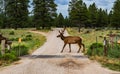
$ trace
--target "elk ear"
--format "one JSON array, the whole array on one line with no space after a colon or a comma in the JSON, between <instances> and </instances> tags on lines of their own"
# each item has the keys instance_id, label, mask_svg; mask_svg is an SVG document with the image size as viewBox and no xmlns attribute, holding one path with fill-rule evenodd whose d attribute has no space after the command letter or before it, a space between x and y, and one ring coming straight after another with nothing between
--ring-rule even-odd
<instances>
[{"instance_id":1,"label":"elk ear","mask_svg":"<svg viewBox=\"0 0 120 74\"><path fill-rule=\"evenodd\" d=\"M60 31L59 29L59 33L62 33Z\"/></svg>"}]
</instances>

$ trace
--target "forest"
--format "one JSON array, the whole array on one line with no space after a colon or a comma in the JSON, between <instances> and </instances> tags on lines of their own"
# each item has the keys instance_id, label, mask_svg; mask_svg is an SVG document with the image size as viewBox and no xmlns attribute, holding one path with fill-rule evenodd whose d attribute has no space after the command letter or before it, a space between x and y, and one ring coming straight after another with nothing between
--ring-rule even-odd
<instances>
[{"instance_id":1,"label":"forest","mask_svg":"<svg viewBox=\"0 0 120 74\"><path fill-rule=\"evenodd\" d=\"M69 15L65 17L61 14L63 13L57 13L57 5L54 0L33 0L32 4L31 2L30 4L30 0L0 0L0 28L15 28L13 29L22 28L31 28L41 29L55 27L77 27L82 28L80 27L91 28L100 28L107 27L112 28L119 29L120 25L120 20L119 22L120 16L120 0L116 0L114 3L113 8L110 10L112 11L105 10L101 8L98 8L96 4L94 3L88 6L81 0L71 0L69 3L69 7L68 9ZM28 7L29 9L31 5L33 6L33 9L30 13Z\"/></svg>"}]
</instances>

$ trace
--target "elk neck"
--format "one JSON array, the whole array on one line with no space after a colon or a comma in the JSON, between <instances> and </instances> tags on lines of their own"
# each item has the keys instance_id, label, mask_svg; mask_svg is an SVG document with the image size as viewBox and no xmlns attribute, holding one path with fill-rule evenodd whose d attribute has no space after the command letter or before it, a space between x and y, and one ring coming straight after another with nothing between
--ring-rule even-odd
<instances>
[{"instance_id":1,"label":"elk neck","mask_svg":"<svg viewBox=\"0 0 120 74\"><path fill-rule=\"evenodd\" d=\"M63 35L61 35L61 39L64 40L65 38L65 36Z\"/></svg>"}]
</instances>

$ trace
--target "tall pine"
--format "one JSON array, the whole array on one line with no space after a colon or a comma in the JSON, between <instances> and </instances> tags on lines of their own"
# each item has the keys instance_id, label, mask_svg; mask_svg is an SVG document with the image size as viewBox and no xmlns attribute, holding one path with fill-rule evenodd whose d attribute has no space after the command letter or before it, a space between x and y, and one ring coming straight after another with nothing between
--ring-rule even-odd
<instances>
[{"instance_id":1,"label":"tall pine","mask_svg":"<svg viewBox=\"0 0 120 74\"><path fill-rule=\"evenodd\" d=\"M69 17L73 24L77 25L79 28L79 33L80 31L81 26L84 26L87 20L87 8L85 2L84 4L82 0L71 0L69 4Z\"/></svg>"},{"instance_id":2,"label":"tall pine","mask_svg":"<svg viewBox=\"0 0 120 74\"><path fill-rule=\"evenodd\" d=\"M63 27L64 25L64 18L62 14L63 13L59 13L59 15L57 17L55 22L57 27Z\"/></svg>"},{"instance_id":3,"label":"tall pine","mask_svg":"<svg viewBox=\"0 0 120 74\"><path fill-rule=\"evenodd\" d=\"M5 10L6 16L8 20L6 20L10 23L6 24L6 27L12 27L16 29L20 27L23 28L21 27L26 27L28 19L28 15L29 11L28 13L28 8L29 4L28 6L29 0L5 0L5 5L6 3Z\"/></svg>"},{"instance_id":4,"label":"tall pine","mask_svg":"<svg viewBox=\"0 0 120 74\"><path fill-rule=\"evenodd\" d=\"M116 28L117 30L120 26L120 0L116 0L114 4L113 9L112 22L112 26Z\"/></svg>"},{"instance_id":5,"label":"tall pine","mask_svg":"<svg viewBox=\"0 0 120 74\"><path fill-rule=\"evenodd\" d=\"M41 26L43 30L45 27L51 27L51 26L53 23L56 16L56 6L57 6L54 2L54 0L33 0L34 10L33 9L34 13L34 17L33 21L36 22L34 24L37 29L39 29Z\"/></svg>"},{"instance_id":6,"label":"tall pine","mask_svg":"<svg viewBox=\"0 0 120 74\"><path fill-rule=\"evenodd\" d=\"M95 3L94 3L90 5L88 9L89 13L89 23L91 26L91 27L95 28L97 25L97 8Z\"/></svg>"}]
</instances>

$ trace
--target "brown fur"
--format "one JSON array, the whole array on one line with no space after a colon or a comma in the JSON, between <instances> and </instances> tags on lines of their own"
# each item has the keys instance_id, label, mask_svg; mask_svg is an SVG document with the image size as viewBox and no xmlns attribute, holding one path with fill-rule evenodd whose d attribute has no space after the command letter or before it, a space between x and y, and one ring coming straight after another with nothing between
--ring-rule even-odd
<instances>
[{"instance_id":1,"label":"brown fur","mask_svg":"<svg viewBox=\"0 0 120 74\"><path fill-rule=\"evenodd\" d=\"M63 35L64 31L61 32L59 31L60 34L56 37L60 37L64 42L64 45L62 51L61 51L62 53L65 47L67 43L68 45L69 43L69 48L70 48L69 52L71 52L71 44L78 44L79 46L78 54L80 52L81 46L82 44L83 47L83 53L85 51L85 47L83 43L82 43L82 39L78 36L65 36ZM65 29L64 28L64 30L65 30Z\"/></svg>"}]
</instances>

